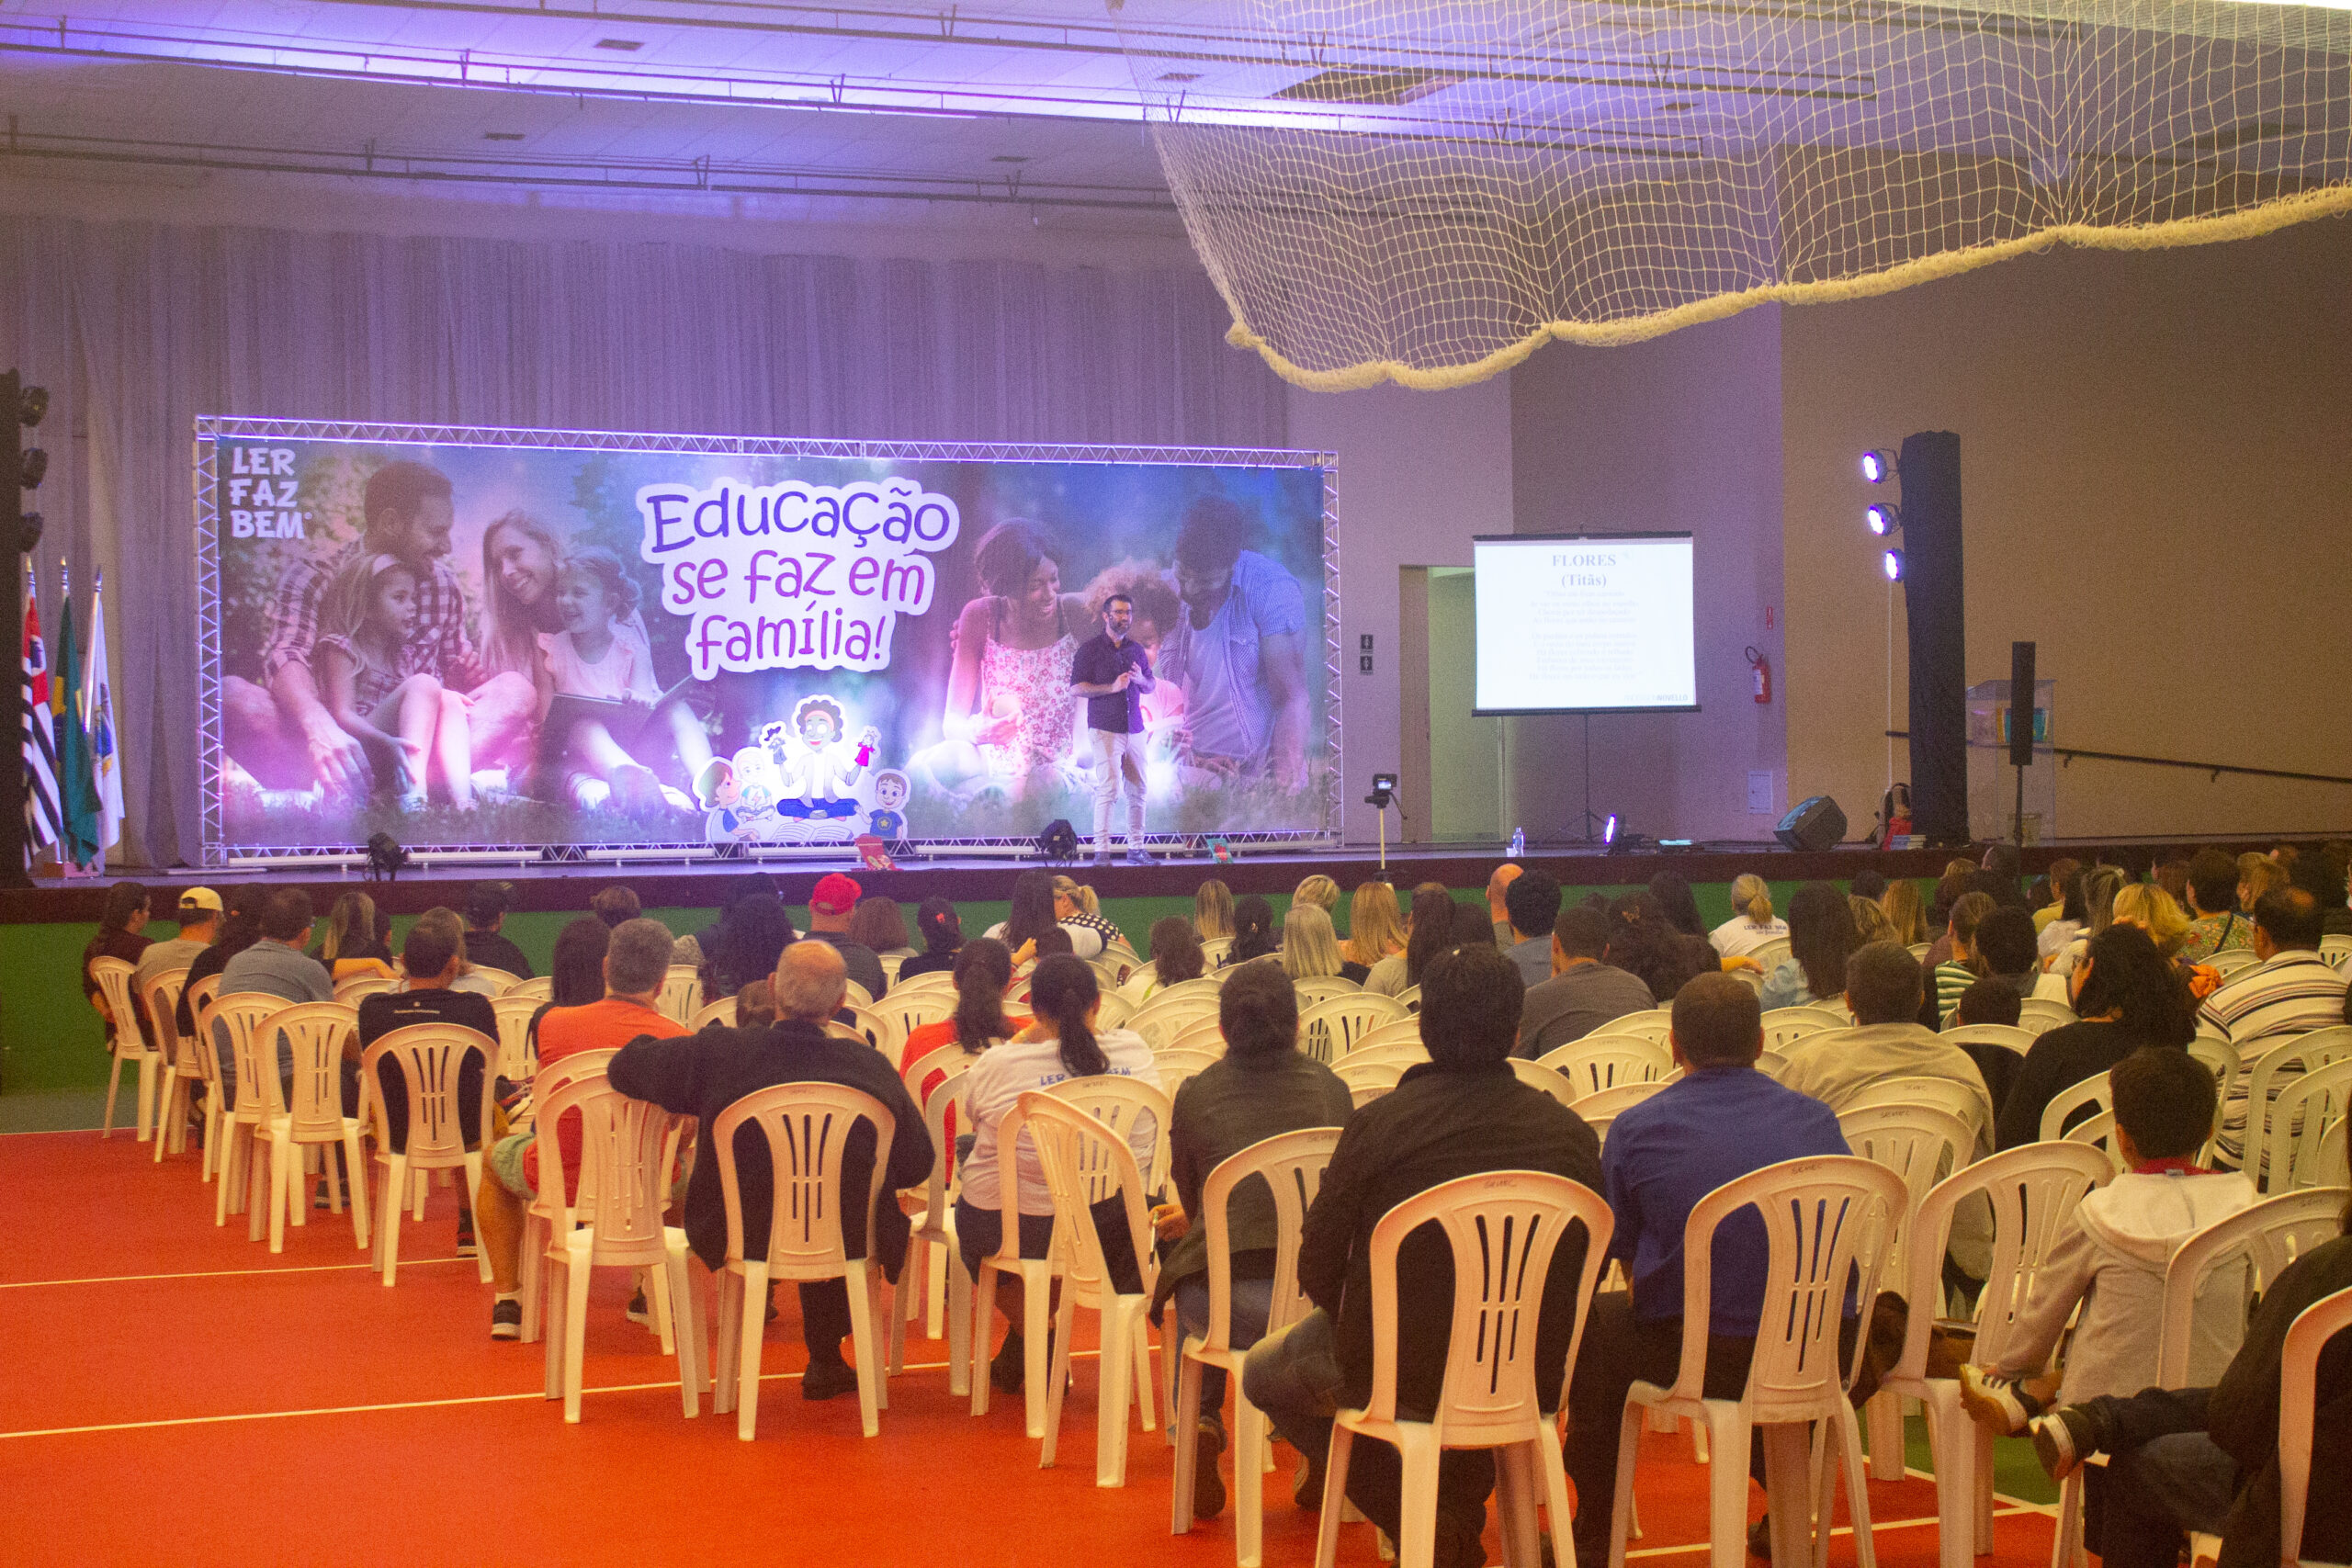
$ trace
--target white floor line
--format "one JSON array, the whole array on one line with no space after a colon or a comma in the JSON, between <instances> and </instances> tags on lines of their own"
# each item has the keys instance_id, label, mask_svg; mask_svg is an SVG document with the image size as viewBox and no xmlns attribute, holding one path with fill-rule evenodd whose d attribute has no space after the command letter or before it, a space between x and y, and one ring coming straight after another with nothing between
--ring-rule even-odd
<instances>
[{"instance_id":1,"label":"white floor line","mask_svg":"<svg viewBox=\"0 0 2352 1568\"><path fill-rule=\"evenodd\" d=\"M302 1273L357 1269L377 1271L378 1266L364 1261L351 1264L211 1270L19 1281L0 1281L0 1290L208 1278ZM458 1262L474 1263L474 1258L401 1258L401 1269Z\"/></svg>"}]
</instances>

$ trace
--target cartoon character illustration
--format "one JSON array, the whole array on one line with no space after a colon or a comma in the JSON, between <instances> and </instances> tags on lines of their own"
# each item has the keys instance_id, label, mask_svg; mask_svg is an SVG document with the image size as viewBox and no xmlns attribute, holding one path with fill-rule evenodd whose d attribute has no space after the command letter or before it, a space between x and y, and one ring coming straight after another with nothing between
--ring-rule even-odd
<instances>
[{"instance_id":1,"label":"cartoon character illustration","mask_svg":"<svg viewBox=\"0 0 2352 1568\"><path fill-rule=\"evenodd\" d=\"M882 769L873 774L873 786L876 807L868 815L868 833L888 842L897 841L906 836L906 820L899 809L906 802L910 793L910 784L906 773L897 769Z\"/></svg>"},{"instance_id":2,"label":"cartoon character illustration","mask_svg":"<svg viewBox=\"0 0 2352 1568\"><path fill-rule=\"evenodd\" d=\"M694 782L698 805L707 812L706 840L713 843L740 841L751 836L754 823L738 807L743 804L743 790L738 783L732 763L716 757L705 764Z\"/></svg>"},{"instance_id":3,"label":"cartoon character illustration","mask_svg":"<svg viewBox=\"0 0 2352 1568\"><path fill-rule=\"evenodd\" d=\"M782 783L776 808L780 816L807 819L853 819L860 810L853 791L870 762L880 736L877 728L865 726L854 750L840 740L846 725L842 704L828 694L806 696L794 706L790 728L772 722L761 730L761 740L779 768Z\"/></svg>"},{"instance_id":4,"label":"cartoon character illustration","mask_svg":"<svg viewBox=\"0 0 2352 1568\"><path fill-rule=\"evenodd\" d=\"M730 761L738 796L734 810L745 836L768 840L781 837L782 823L774 807L780 790L780 777L768 751L758 746L747 746L736 751Z\"/></svg>"}]
</instances>

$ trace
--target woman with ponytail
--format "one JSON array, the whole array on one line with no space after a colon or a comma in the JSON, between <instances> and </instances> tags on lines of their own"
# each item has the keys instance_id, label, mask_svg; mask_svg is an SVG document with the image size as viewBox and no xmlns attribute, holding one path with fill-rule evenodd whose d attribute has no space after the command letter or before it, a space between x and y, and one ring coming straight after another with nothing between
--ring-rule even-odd
<instances>
[{"instance_id":1,"label":"woman with ponytail","mask_svg":"<svg viewBox=\"0 0 2352 1568\"><path fill-rule=\"evenodd\" d=\"M1152 1051L1140 1036L1125 1029L1097 1030L1100 991L1093 967L1073 955L1057 954L1040 959L1030 982L1034 1021L1008 1042L987 1050L966 1076L966 1108L977 1136L964 1161L956 1220L964 1266L977 1279L980 1262L1002 1245L1002 1209L1014 1208L1019 1215L1019 1251L1025 1258L1046 1257L1053 1224L1052 1203L1035 1147L1024 1133L1017 1145L1017 1193L1002 1193L997 1144L999 1129L1023 1092L1046 1089L1072 1079L1107 1075L1128 1076L1157 1089L1159 1081ZM1018 1277L1000 1276L997 1303L1011 1326L991 1365L991 1381L1007 1393L1021 1390L1025 1373L1022 1295ZM1130 1246L1122 1198L1115 1193L1094 1206L1095 1221L1114 1284L1122 1292L1140 1291L1140 1275ZM1147 1113L1131 1124L1130 1142L1140 1166L1148 1166L1160 1131Z\"/></svg>"},{"instance_id":2,"label":"woman with ponytail","mask_svg":"<svg viewBox=\"0 0 2352 1568\"><path fill-rule=\"evenodd\" d=\"M1789 935L1788 922L1776 917L1770 888L1762 876L1747 873L1736 878L1729 891L1736 915L1711 931L1709 941L1722 957L1746 957L1766 942Z\"/></svg>"},{"instance_id":3,"label":"woman with ponytail","mask_svg":"<svg viewBox=\"0 0 2352 1568\"><path fill-rule=\"evenodd\" d=\"M1234 906L1234 934L1226 961L1229 966L1281 952L1282 941L1276 927L1271 904L1265 897L1253 895L1240 897Z\"/></svg>"},{"instance_id":4,"label":"woman with ponytail","mask_svg":"<svg viewBox=\"0 0 2352 1568\"><path fill-rule=\"evenodd\" d=\"M952 1044L961 1045L967 1065L993 1045L1009 1039L1030 1021L1024 1016L1006 1014L1002 995L1012 982L1012 964L1010 952L1001 942L980 937L965 942L955 952L954 974L956 988L956 1010L950 1018L919 1026L909 1032L900 1065L902 1074L931 1053ZM934 1072L915 1087L915 1102L922 1106L944 1077L944 1072ZM956 1134L956 1113L950 1110L944 1125L951 1145Z\"/></svg>"}]
</instances>

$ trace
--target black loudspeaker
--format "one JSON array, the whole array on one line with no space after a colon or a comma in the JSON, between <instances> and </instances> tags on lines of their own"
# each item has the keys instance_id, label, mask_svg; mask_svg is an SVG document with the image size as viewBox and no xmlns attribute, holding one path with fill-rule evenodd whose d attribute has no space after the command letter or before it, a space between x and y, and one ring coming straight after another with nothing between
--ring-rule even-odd
<instances>
[{"instance_id":1,"label":"black loudspeaker","mask_svg":"<svg viewBox=\"0 0 2352 1568\"><path fill-rule=\"evenodd\" d=\"M1833 799L1826 795L1815 795L1795 804L1779 824L1775 834L1782 845L1794 851L1817 852L1837 848L1844 840L1848 828L1847 818Z\"/></svg>"},{"instance_id":2,"label":"black loudspeaker","mask_svg":"<svg viewBox=\"0 0 2352 1568\"><path fill-rule=\"evenodd\" d=\"M2033 761L2034 739L2036 643L2030 641L2015 641L2012 646L2008 761L2017 767L2030 766Z\"/></svg>"},{"instance_id":3,"label":"black loudspeaker","mask_svg":"<svg viewBox=\"0 0 2352 1568\"><path fill-rule=\"evenodd\" d=\"M1964 843L1969 838L1962 541L1960 437L1949 432L1928 432L1905 437L1899 459L1904 557L1903 590L1907 611L1909 662L1908 724L1914 829L1931 845Z\"/></svg>"},{"instance_id":4,"label":"black loudspeaker","mask_svg":"<svg viewBox=\"0 0 2352 1568\"><path fill-rule=\"evenodd\" d=\"M1077 858L1080 842L1077 833L1069 820L1057 818L1050 822L1035 840L1035 846L1046 858L1056 861L1069 861Z\"/></svg>"}]
</instances>

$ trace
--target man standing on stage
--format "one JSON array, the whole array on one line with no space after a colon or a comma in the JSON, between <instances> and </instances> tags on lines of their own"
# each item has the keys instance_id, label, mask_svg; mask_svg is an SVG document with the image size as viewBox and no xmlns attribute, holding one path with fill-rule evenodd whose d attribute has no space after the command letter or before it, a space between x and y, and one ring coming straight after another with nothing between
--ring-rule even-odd
<instances>
[{"instance_id":1,"label":"man standing on stage","mask_svg":"<svg viewBox=\"0 0 2352 1568\"><path fill-rule=\"evenodd\" d=\"M1133 612L1132 600L1124 593L1112 595L1102 605L1103 632L1077 648L1071 671L1072 691L1087 699L1087 716L1099 772L1096 788L1094 860L1100 865L1110 861L1110 825L1114 801L1125 778L1128 805L1127 864L1155 864L1143 847L1146 776L1144 769L1141 696L1156 688L1150 660L1143 647L1128 636Z\"/></svg>"}]
</instances>

